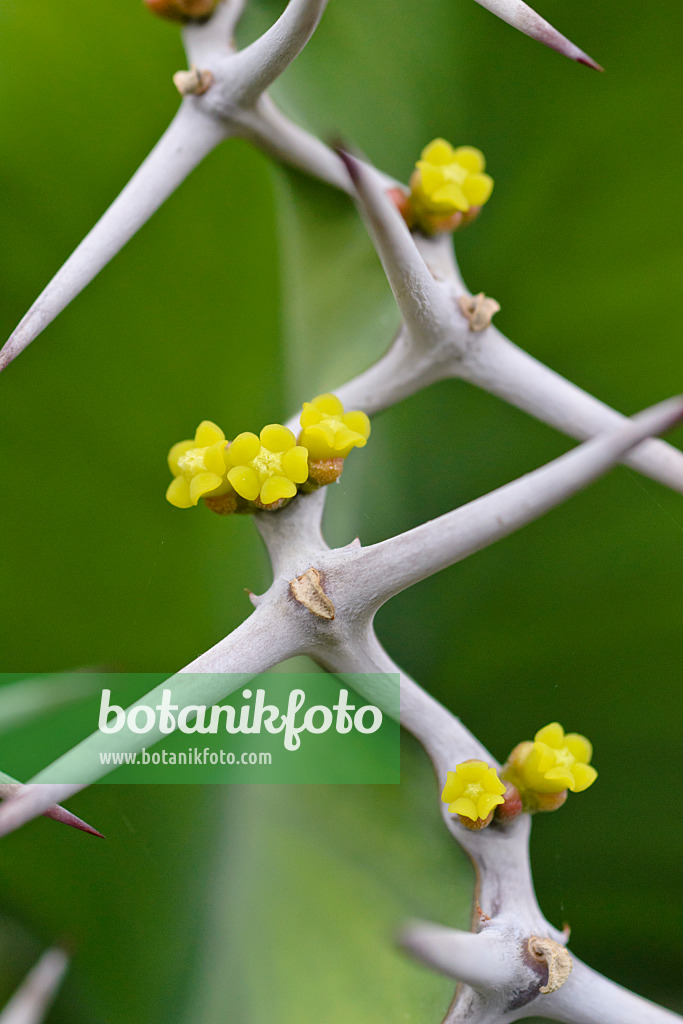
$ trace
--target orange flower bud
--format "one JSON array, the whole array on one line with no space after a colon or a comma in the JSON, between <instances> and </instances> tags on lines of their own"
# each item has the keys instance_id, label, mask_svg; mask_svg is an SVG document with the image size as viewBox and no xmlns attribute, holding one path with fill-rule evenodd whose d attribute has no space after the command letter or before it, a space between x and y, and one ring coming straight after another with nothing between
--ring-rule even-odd
<instances>
[{"instance_id":1,"label":"orange flower bud","mask_svg":"<svg viewBox=\"0 0 683 1024\"><path fill-rule=\"evenodd\" d=\"M145 5L152 13L169 20L184 22L191 20L200 20L208 18L214 11L220 0L144 0Z\"/></svg>"}]
</instances>

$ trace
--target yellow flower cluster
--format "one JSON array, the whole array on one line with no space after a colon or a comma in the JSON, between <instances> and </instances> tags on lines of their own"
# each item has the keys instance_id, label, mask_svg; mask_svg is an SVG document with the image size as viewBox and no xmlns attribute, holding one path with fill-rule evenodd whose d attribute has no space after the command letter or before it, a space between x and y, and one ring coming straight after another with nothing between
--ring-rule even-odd
<instances>
[{"instance_id":1,"label":"yellow flower cluster","mask_svg":"<svg viewBox=\"0 0 683 1024\"><path fill-rule=\"evenodd\" d=\"M496 806L504 803L505 785L498 777L494 768L482 761L470 760L457 765L455 771L447 773L447 781L442 793L441 800L448 805L448 811L474 822L480 821L486 822Z\"/></svg>"},{"instance_id":2,"label":"yellow flower cluster","mask_svg":"<svg viewBox=\"0 0 683 1024\"><path fill-rule=\"evenodd\" d=\"M533 792L545 794L558 793L568 789L573 792L582 792L592 785L597 777L597 771L591 766L592 746L585 737L576 733L565 734L562 726L555 721L541 729L535 734L534 743L521 744L515 764L523 786Z\"/></svg>"},{"instance_id":3,"label":"yellow flower cluster","mask_svg":"<svg viewBox=\"0 0 683 1024\"><path fill-rule=\"evenodd\" d=\"M480 150L469 146L454 148L444 139L435 139L423 150L410 181L410 195L407 201L407 210L410 226L416 226L428 234L453 230L471 221L490 197L494 184L492 178L484 172L485 160Z\"/></svg>"},{"instance_id":4,"label":"yellow flower cluster","mask_svg":"<svg viewBox=\"0 0 683 1024\"><path fill-rule=\"evenodd\" d=\"M342 403L334 395L324 394L304 404L300 420L302 429L298 442L294 434L280 423L264 426L259 435L249 432L240 433L230 443L215 422L203 421L198 427L194 439L179 442L170 449L168 460L174 479L165 494L169 502L179 508L193 507L203 497L215 511L233 511L246 506L274 509L295 496L300 486L307 482L311 470L312 486L331 482L339 476L343 461L354 447L364 447L370 432L370 422L365 413L358 411L345 413ZM330 459L336 468L320 473Z\"/></svg>"},{"instance_id":5,"label":"yellow flower cluster","mask_svg":"<svg viewBox=\"0 0 683 1024\"><path fill-rule=\"evenodd\" d=\"M590 764L593 748L585 737L575 733L566 734L559 723L554 722L537 731L534 741L525 741L515 747L499 776L494 769L482 761L470 760L457 765L454 772L448 772L441 799L451 813L458 815L462 824L471 829L481 829L491 824L495 810L497 822L501 825L509 823L523 811L530 813L556 810L565 802L568 790L580 792L588 788L597 778L597 772Z\"/></svg>"}]
</instances>

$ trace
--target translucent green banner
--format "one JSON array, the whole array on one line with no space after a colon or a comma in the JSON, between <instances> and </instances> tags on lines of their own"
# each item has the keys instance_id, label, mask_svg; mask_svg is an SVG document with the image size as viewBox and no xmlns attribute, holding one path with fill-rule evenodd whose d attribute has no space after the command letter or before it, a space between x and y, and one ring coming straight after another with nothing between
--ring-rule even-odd
<instances>
[{"instance_id":1,"label":"translucent green banner","mask_svg":"<svg viewBox=\"0 0 683 1024\"><path fill-rule=\"evenodd\" d=\"M258 783L297 784L394 784L400 782L399 675L389 674L266 673L255 677L244 674L180 674L170 678L157 674L87 673L21 678L0 676L0 779L68 784L117 783L156 784Z\"/></svg>"}]
</instances>

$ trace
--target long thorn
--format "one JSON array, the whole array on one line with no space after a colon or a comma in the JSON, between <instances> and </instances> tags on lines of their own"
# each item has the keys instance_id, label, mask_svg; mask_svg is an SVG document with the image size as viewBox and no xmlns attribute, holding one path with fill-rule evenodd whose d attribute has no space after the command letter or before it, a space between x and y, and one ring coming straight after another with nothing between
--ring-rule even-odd
<instances>
[{"instance_id":1,"label":"long thorn","mask_svg":"<svg viewBox=\"0 0 683 1024\"><path fill-rule=\"evenodd\" d=\"M483 7L523 33L573 60L599 71L604 71L601 66L553 27L522 0L475 0Z\"/></svg>"},{"instance_id":2,"label":"long thorn","mask_svg":"<svg viewBox=\"0 0 683 1024\"><path fill-rule=\"evenodd\" d=\"M504 959L495 936L485 933L476 934L421 921L408 922L399 937L400 945L418 959L442 973L476 988L487 988L502 987L513 980L514 974L511 964Z\"/></svg>"},{"instance_id":3,"label":"long thorn","mask_svg":"<svg viewBox=\"0 0 683 1024\"><path fill-rule=\"evenodd\" d=\"M452 317L452 309L429 270L419 252L404 220L386 194L381 180L375 171L348 153L340 150L339 154L355 187L360 208L399 308L417 346L422 342L428 346L432 337L440 337Z\"/></svg>"},{"instance_id":4,"label":"long thorn","mask_svg":"<svg viewBox=\"0 0 683 1024\"><path fill-rule=\"evenodd\" d=\"M494 328L482 333L479 345L471 349L455 365L455 375L484 389L580 441L625 426L628 419L520 349ZM623 461L647 476L683 494L683 453L669 443L656 439L648 439L626 455Z\"/></svg>"},{"instance_id":5,"label":"long thorn","mask_svg":"<svg viewBox=\"0 0 683 1024\"><path fill-rule=\"evenodd\" d=\"M64 800L83 789L85 785L69 784L48 784L28 784L21 786L11 798L4 803L0 809L0 836L9 834L29 821L50 811L57 810L58 801ZM101 836L100 833L88 826L84 831ZM54 820L64 820L62 817ZM55 817L52 813L48 817Z\"/></svg>"},{"instance_id":6,"label":"long thorn","mask_svg":"<svg viewBox=\"0 0 683 1024\"><path fill-rule=\"evenodd\" d=\"M410 586L492 544L541 516L596 480L622 459L625 453L646 438L668 430L683 420L683 398L676 398L661 403L636 416L621 428L594 438L550 463L462 507L400 535L361 550L353 561L353 572L359 598L379 607L390 598Z\"/></svg>"},{"instance_id":7,"label":"long thorn","mask_svg":"<svg viewBox=\"0 0 683 1024\"><path fill-rule=\"evenodd\" d=\"M55 805L44 812L44 816L48 817L54 820L96 837L104 839L104 835L86 822L59 805Z\"/></svg>"},{"instance_id":8,"label":"long thorn","mask_svg":"<svg viewBox=\"0 0 683 1024\"><path fill-rule=\"evenodd\" d=\"M172 687L174 697L180 704L199 697L209 706L217 703L255 675L303 651L300 639L287 620L273 621L264 617L268 614L262 603L237 629L174 676L161 683L141 699L154 706L161 699L164 688ZM138 752L145 746L151 746L165 735L159 731L141 734L125 728L114 736L106 738L98 730L68 751L32 779L15 798L8 801L0 808L0 837L9 834L43 813L54 804L64 800L113 771L112 764L103 764L101 756L104 750ZM78 784L61 784L49 780L74 777L82 779ZM202 685L198 686L196 677L201 675Z\"/></svg>"},{"instance_id":9,"label":"long thorn","mask_svg":"<svg viewBox=\"0 0 683 1024\"><path fill-rule=\"evenodd\" d=\"M256 100L283 72L301 52L318 25L329 0L290 0L286 8L276 23L260 37L235 56L235 67L241 71L247 84L242 91L243 98L247 102Z\"/></svg>"},{"instance_id":10,"label":"long thorn","mask_svg":"<svg viewBox=\"0 0 683 1024\"><path fill-rule=\"evenodd\" d=\"M59 805L53 805L42 811L43 815L56 821L100 838L105 838L100 832L83 820ZM7 800L17 799L24 789L24 785L5 773L0 771L0 799Z\"/></svg>"},{"instance_id":11,"label":"long thorn","mask_svg":"<svg viewBox=\"0 0 683 1024\"><path fill-rule=\"evenodd\" d=\"M0 1024L41 1024L55 996L68 967L69 958L63 950L55 948L47 951L27 976L21 986L0 1013Z\"/></svg>"},{"instance_id":12,"label":"long thorn","mask_svg":"<svg viewBox=\"0 0 683 1024\"><path fill-rule=\"evenodd\" d=\"M24 317L0 352L0 372L21 353L64 308L68 305L122 248L211 150L226 136L227 131L220 123L201 114L194 105L192 98L187 98L183 103L171 124L156 146L118 197L57 273Z\"/></svg>"}]
</instances>

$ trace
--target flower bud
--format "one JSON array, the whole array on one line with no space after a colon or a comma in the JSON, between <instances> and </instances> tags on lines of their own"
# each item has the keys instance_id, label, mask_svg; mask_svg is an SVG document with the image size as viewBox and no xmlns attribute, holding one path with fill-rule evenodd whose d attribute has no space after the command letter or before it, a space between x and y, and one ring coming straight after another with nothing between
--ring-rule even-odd
<instances>
[{"instance_id":1,"label":"flower bud","mask_svg":"<svg viewBox=\"0 0 683 1024\"><path fill-rule=\"evenodd\" d=\"M203 501L206 507L211 511L220 515L227 515L235 513L239 510L239 500L234 491L222 495L211 497L204 497Z\"/></svg>"},{"instance_id":2,"label":"flower bud","mask_svg":"<svg viewBox=\"0 0 683 1024\"><path fill-rule=\"evenodd\" d=\"M414 226L414 214L410 199L410 195L402 188L391 188L386 191L387 198L393 203L411 228Z\"/></svg>"},{"instance_id":3,"label":"flower bud","mask_svg":"<svg viewBox=\"0 0 683 1024\"><path fill-rule=\"evenodd\" d=\"M505 790L503 803L496 808L495 813L496 820L503 824L507 824L519 816L523 811L523 805L521 795L515 786L508 782L505 785Z\"/></svg>"},{"instance_id":4,"label":"flower bud","mask_svg":"<svg viewBox=\"0 0 683 1024\"><path fill-rule=\"evenodd\" d=\"M333 458L314 460L309 459L309 481L318 487L325 486L335 482L339 479L343 470L345 460L342 458Z\"/></svg>"},{"instance_id":5,"label":"flower bud","mask_svg":"<svg viewBox=\"0 0 683 1024\"><path fill-rule=\"evenodd\" d=\"M211 16L221 0L144 0L145 6L153 13L168 20L184 22L192 20L203 20Z\"/></svg>"}]
</instances>

